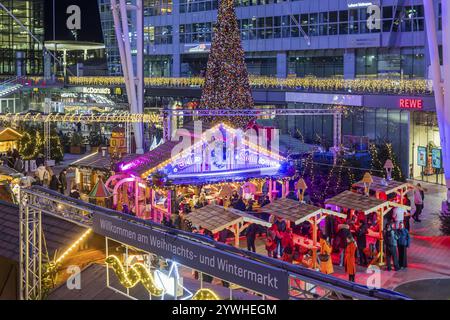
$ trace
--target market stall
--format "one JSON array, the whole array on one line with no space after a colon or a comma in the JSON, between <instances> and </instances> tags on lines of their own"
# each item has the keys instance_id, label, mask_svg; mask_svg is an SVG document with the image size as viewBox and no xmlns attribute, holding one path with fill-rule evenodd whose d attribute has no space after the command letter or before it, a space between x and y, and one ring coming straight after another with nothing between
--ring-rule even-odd
<instances>
[{"instance_id":1,"label":"market stall","mask_svg":"<svg viewBox=\"0 0 450 320\"><path fill-rule=\"evenodd\" d=\"M226 229L230 230L234 234L235 246L239 248L239 236L250 224L254 223L266 227L270 227L270 223L241 211L216 205L209 205L202 208L195 210L186 216L186 219L194 226L198 228L203 228L208 230L214 234Z\"/></svg>"},{"instance_id":2,"label":"market stall","mask_svg":"<svg viewBox=\"0 0 450 320\"><path fill-rule=\"evenodd\" d=\"M414 187L411 183L407 182L403 182L392 180L387 180L383 178L376 176L372 176L372 182L367 185L369 192L374 193L376 198L385 200L390 199L393 195L396 199L398 195L398 203L404 203L403 201L406 195L409 191L414 189ZM357 182L352 185L352 190L363 192L366 186L364 181L360 180L362 181Z\"/></svg>"},{"instance_id":3,"label":"market stall","mask_svg":"<svg viewBox=\"0 0 450 320\"><path fill-rule=\"evenodd\" d=\"M378 234L371 235L378 238L380 246L380 251L377 262L380 266L384 264L383 249L383 230L384 226L383 221L384 216L388 213L393 206L391 202L364 195L350 191L344 191L336 196L325 201L325 206L327 209L339 212L346 212L347 218L351 218L356 211L366 216L373 213L377 215L377 221L379 228Z\"/></svg>"},{"instance_id":4,"label":"market stall","mask_svg":"<svg viewBox=\"0 0 450 320\"><path fill-rule=\"evenodd\" d=\"M320 248L318 244L317 233L320 222L328 215L332 215L345 218L344 214L330 210L307 204L287 198L280 198L267 205L260 210L263 212L281 218L287 221L289 226L290 223L298 225L304 222L309 222L313 228L312 242L310 239L294 234L294 244L313 251L313 267L316 267L317 259L317 252Z\"/></svg>"},{"instance_id":5,"label":"market stall","mask_svg":"<svg viewBox=\"0 0 450 320\"><path fill-rule=\"evenodd\" d=\"M152 211L158 210L159 214L169 218L172 213L180 210L179 204L186 201L192 209L202 207L206 205L220 205L229 206L231 196L241 198L245 203L245 210L253 204L258 207L257 203L266 195L272 200L276 198L280 192L283 197L288 190L288 181L283 179L288 175L281 164L287 160L278 154L278 150L270 150L261 145L255 144L242 130L232 128L225 124L221 123L210 127L203 132L190 131L188 126L180 133L183 139L194 144L172 141L167 141L153 150L143 155L136 155L119 163L119 172L116 181L110 180L110 184L119 184L123 180L130 184L134 180L138 181L148 189L145 194ZM134 197L130 193L129 200Z\"/></svg>"}]
</instances>

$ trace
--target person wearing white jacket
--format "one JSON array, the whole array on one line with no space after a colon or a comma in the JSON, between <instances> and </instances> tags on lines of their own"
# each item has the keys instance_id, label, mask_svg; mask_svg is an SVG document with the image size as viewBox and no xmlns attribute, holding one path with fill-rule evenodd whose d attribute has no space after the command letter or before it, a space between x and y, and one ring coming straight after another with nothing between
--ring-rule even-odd
<instances>
[{"instance_id":1,"label":"person wearing white jacket","mask_svg":"<svg viewBox=\"0 0 450 320\"><path fill-rule=\"evenodd\" d=\"M36 177L39 179L40 185L47 185L49 181L49 173L44 165L40 165L37 169L35 173Z\"/></svg>"}]
</instances>

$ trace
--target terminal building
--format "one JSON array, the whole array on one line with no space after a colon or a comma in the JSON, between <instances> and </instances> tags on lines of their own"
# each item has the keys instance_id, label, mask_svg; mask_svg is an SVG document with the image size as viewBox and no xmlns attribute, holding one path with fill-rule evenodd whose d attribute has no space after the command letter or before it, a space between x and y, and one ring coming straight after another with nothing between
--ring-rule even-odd
<instances>
[{"instance_id":1,"label":"terminal building","mask_svg":"<svg viewBox=\"0 0 450 320\"><path fill-rule=\"evenodd\" d=\"M423 4L421 0L379 0L371 1L349 0L329 0L325 1L307 0L296 1L268 0L236 0L236 9L248 70L251 75L283 78L300 77L355 79L388 79L407 80L428 79L429 60L425 27ZM149 77L186 77L203 76L205 72L218 5L218 0L145 0L144 23L145 75ZM413 96L394 96L384 92L365 96L355 103L349 103L349 112L343 119L343 135L367 136L372 141L380 142L389 141L398 155L405 176L422 177L422 167L417 165L417 147L440 147L433 95L417 93ZM300 131L305 138L311 141L318 137L330 140L332 132L331 120L326 117L297 117L289 119L284 116L277 124L286 134ZM110 75L121 75L120 56L116 45L109 0L98 0ZM284 99L273 99L284 106L291 108L329 108L338 100L334 94L313 98L311 94L287 93ZM379 25L373 25L376 11L368 12L368 6L378 5L380 17ZM435 1L435 6L438 28L441 29L441 7L439 1ZM255 99L260 104L272 104L271 99ZM404 101L412 101L417 108L406 108ZM179 98L171 98L170 104L180 103ZM430 181L435 181L434 173Z\"/></svg>"},{"instance_id":2,"label":"terminal building","mask_svg":"<svg viewBox=\"0 0 450 320\"><path fill-rule=\"evenodd\" d=\"M236 0L236 10L249 71L251 74L278 77L297 76L360 78L370 77L423 78L427 77L427 54L423 5L421 0L408 0L404 1L390 0L363 1L357 0L329 0L325 1L307 0L296 1L268 0ZM207 57L217 13L218 0L144 0L145 8L145 26L146 72L147 76L169 76L176 77L201 75L206 68ZM120 60L115 40L109 0L99 0L99 4L108 55L109 69L111 74L120 74ZM375 19L375 15L367 13L368 5L376 5L380 7L381 23L368 26L368 19ZM436 15L440 15L440 6L436 5Z\"/></svg>"}]
</instances>

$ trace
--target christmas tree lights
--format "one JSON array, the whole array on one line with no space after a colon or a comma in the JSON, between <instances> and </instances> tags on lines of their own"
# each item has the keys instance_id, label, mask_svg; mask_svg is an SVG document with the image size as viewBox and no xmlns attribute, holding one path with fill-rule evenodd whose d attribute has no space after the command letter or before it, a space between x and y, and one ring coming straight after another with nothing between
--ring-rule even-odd
<instances>
[{"instance_id":1,"label":"christmas tree lights","mask_svg":"<svg viewBox=\"0 0 450 320\"><path fill-rule=\"evenodd\" d=\"M249 109L253 108L253 100L251 92L248 74L246 67L244 52L242 48L239 27L235 12L233 0L221 0L219 3L218 18L216 25L208 61L205 82L202 92L202 96L199 109ZM204 121L211 122L224 122L232 124L236 127L244 128L252 118L245 116L243 117L206 117Z\"/></svg>"}]
</instances>

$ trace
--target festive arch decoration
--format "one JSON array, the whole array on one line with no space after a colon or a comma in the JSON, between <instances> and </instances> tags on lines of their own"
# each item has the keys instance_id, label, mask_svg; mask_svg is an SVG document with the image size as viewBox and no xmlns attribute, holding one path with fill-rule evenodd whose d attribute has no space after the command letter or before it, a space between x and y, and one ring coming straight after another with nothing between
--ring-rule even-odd
<instances>
[{"instance_id":1,"label":"festive arch decoration","mask_svg":"<svg viewBox=\"0 0 450 320\"><path fill-rule=\"evenodd\" d=\"M159 288L154 278L146 266L141 263L134 263L127 272L119 258L113 255L107 257L105 261L108 267L111 267L117 276L120 283L127 289L135 287L138 283L142 283L145 288L152 296L163 297L166 292L165 288ZM191 294L187 297L192 297L191 300L220 300L219 296L216 293L209 289L204 288L198 290L194 295ZM173 266L175 266L174 262Z\"/></svg>"},{"instance_id":2,"label":"festive arch decoration","mask_svg":"<svg viewBox=\"0 0 450 320\"><path fill-rule=\"evenodd\" d=\"M142 284L148 292L154 296L161 296L164 294L164 290L156 286L154 278L148 270L144 265L140 263L136 263L132 265L128 271L126 271L122 263L117 257L112 255L107 257L105 261L107 265L113 269L117 276L120 283L126 288L131 288L135 287L138 283L142 283Z\"/></svg>"},{"instance_id":3,"label":"festive arch decoration","mask_svg":"<svg viewBox=\"0 0 450 320\"><path fill-rule=\"evenodd\" d=\"M121 179L114 187L113 192L113 204L116 208L118 204L119 192L120 187L126 183L135 182L135 192L134 190L135 204L136 216L139 216L140 212L139 211L139 188L143 189L145 193L146 188L145 181L140 178L135 176L131 177L128 176L128 178Z\"/></svg>"}]
</instances>

